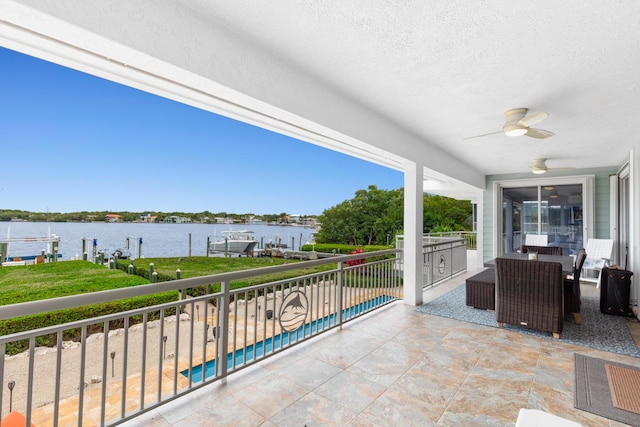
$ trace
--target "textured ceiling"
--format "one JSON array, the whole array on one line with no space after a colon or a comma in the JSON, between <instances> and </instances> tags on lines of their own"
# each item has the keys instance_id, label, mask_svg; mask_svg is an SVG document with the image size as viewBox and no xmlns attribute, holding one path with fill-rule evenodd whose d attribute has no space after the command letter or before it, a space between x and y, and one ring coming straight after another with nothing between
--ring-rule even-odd
<instances>
[{"instance_id":1,"label":"textured ceiling","mask_svg":"<svg viewBox=\"0 0 640 427\"><path fill-rule=\"evenodd\" d=\"M540 0L535 2L487 1L313 0L279 0L268 2L249 0L139 0L135 2L88 0L62 0L50 3L37 0L1 0L0 43L12 48L202 108L240 118L249 112L247 121L295 133L299 130L325 139L312 142L400 169L406 157L430 169L424 175L438 178L439 173L481 189L485 175L528 173L534 158L548 158L548 168L574 167L578 169L620 166L640 140L640 2L633 0L605 2ZM550 138L508 137L501 133L505 111L521 107L549 113L549 118L532 126L556 133ZM471 139L464 138L493 132L497 134Z\"/></svg>"},{"instance_id":2,"label":"textured ceiling","mask_svg":"<svg viewBox=\"0 0 640 427\"><path fill-rule=\"evenodd\" d=\"M349 97L357 103L390 119L427 142L439 147L486 174L527 172L533 158L549 157L548 166L586 168L619 165L640 138L640 118L640 2L626 0L613 2L557 1L518 2L506 1L369 1L365 2L281 0L277 2L186 0L182 3L204 20L221 27ZM548 112L550 117L532 127L553 131L556 135L548 139L512 138L500 134L467 140L462 138L501 130L504 111L519 107Z\"/></svg>"}]
</instances>

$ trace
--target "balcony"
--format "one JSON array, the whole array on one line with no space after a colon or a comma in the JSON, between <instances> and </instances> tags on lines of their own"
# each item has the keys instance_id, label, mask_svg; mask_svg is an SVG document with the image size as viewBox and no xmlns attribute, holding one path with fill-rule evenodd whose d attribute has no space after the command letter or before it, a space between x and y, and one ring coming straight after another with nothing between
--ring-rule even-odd
<instances>
[{"instance_id":1,"label":"balcony","mask_svg":"<svg viewBox=\"0 0 640 427\"><path fill-rule=\"evenodd\" d=\"M229 284L236 278L265 273L257 270L175 281L111 292L111 297L81 295L82 301L121 297L125 293L156 292L162 289L205 285L204 295L167 304L0 338L2 348L25 337L29 340L29 352L6 358L0 369L0 382L16 381L13 391L0 390L0 410L4 417L11 409L26 413L35 426L116 425L136 426L221 425L444 425L514 425L520 408L537 408L589 426L608 425L608 420L573 408L574 352L640 367L639 359L514 332L421 313L402 302L401 261L394 250L311 261L318 264L337 263L335 270L231 291ZM462 272L424 288L423 297L426 303L456 287L476 271ZM2 318L15 316L17 312L77 304L77 296L40 303L1 307ZM287 307L305 307L305 327L287 327ZM62 352L35 346L38 336L55 333ZM74 328L81 330L81 343L62 343L62 332ZM424 245L425 260L437 255L435 249L452 250L441 241ZM599 294L593 284L582 284L583 296ZM638 343L640 323L626 322ZM306 301L291 302L297 291L303 291ZM94 326L102 326L102 333L87 335ZM213 292L212 283L221 283L221 292ZM178 319L171 315L172 308L183 313ZM269 269L295 269L292 264ZM143 322L131 324L136 317Z\"/></svg>"},{"instance_id":2,"label":"balcony","mask_svg":"<svg viewBox=\"0 0 640 427\"><path fill-rule=\"evenodd\" d=\"M590 238L615 238L618 263L623 264L628 246L629 268L637 272L640 261L640 220L638 215L640 160L637 113L639 55L628 55L637 50L637 3L562 4L543 2L524 11L507 2L458 6L427 3L409 10L384 1L363 10L345 5L297 2L278 9L248 1L221 2L183 1L147 3L38 2L31 0L4 1L0 45L209 111L267 128L405 173L405 237L404 303L417 304L463 281L462 275L422 292L425 264L419 262L424 190L477 202L478 264L503 252L500 189L515 183L520 187L583 183L584 205L583 242ZM363 312L351 322L305 338L300 344L204 385L158 408L143 405L144 412L128 423L160 426L219 422L229 424L326 424L513 425L519 407L542 408L590 426L612 423L573 409L571 352L577 351L637 365L636 360L477 326L420 314L399 302L389 302L379 310ZM554 131L554 138L540 141L503 134L503 111L520 106L551 113L542 128ZM533 182L531 162L544 156L549 159L549 171ZM138 395L161 393L167 382L160 373ZM167 360L155 356L154 368L173 364L179 355L168 349ZM112 365L108 348L98 378L108 378ZM213 343L194 349L194 355L225 348ZM105 382L87 386L107 396ZM25 366L24 375L39 373L45 369ZM109 408L113 404L95 404L87 398L86 407ZM0 387L3 408L7 407L8 392ZM178 368L168 378L185 381ZM640 296L636 285L632 296L636 304ZM99 414L86 425L101 423ZM113 360L122 366L121 352ZM16 399L24 382L16 384Z\"/></svg>"},{"instance_id":3,"label":"balcony","mask_svg":"<svg viewBox=\"0 0 640 427\"><path fill-rule=\"evenodd\" d=\"M573 408L574 352L640 366L640 361L634 358L567 344L557 341L530 337L506 330L481 326L440 317L423 315L398 300L349 324L229 377L226 384L216 383L124 424L130 426L225 425L257 426L262 425L297 426L327 425L514 426L520 408L537 408L589 426L617 426L622 424ZM461 284L470 272L425 290L424 299L428 301ZM583 295L596 293L594 285L583 285ZM636 322L629 325L636 338L640 337L640 328Z\"/></svg>"},{"instance_id":4,"label":"balcony","mask_svg":"<svg viewBox=\"0 0 640 427\"><path fill-rule=\"evenodd\" d=\"M402 298L402 260L396 256L398 249L371 253L339 256L312 261L161 283L103 292L11 305L0 307L0 318L7 319L41 313L56 315L53 310L122 300L137 295L152 295L159 292L174 291L184 295L178 301L0 337L0 348L4 354L20 346L26 350L0 361L0 383L11 384L8 391L0 389L0 414L5 415L14 410L26 415L26 422L38 425L115 425L208 385L225 382L230 375L331 330ZM312 266L324 266L321 272L300 275L295 278L235 289L234 280L306 268ZM53 348L40 346L46 337L56 344ZM72 334L80 339L68 340Z\"/></svg>"}]
</instances>

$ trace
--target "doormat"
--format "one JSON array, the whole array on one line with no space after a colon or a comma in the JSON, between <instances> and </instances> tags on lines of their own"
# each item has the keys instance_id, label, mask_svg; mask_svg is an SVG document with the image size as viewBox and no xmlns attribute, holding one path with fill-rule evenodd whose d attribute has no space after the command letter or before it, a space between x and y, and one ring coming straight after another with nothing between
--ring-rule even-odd
<instances>
[{"instance_id":1,"label":"doormat","mask_svg":"<svg viewBox=\"0 0 640 427\"><path fill-rule=\"evenodd\" d=\"M630 369L625 367L609 364L605 364L605 368L611 392L613 404L616 408L623 409L640 415L640 371L636 369Z\"/></svg>"},{"instance_id":2,"label":"doormat","mask_svg":"<svg viewBox=\"0 0 640 427\"><path fill-rule=\"evenodd\" d=\"M613 400L613 393L610 387L607 372L607 365L612 367L614 372L616 367L640 373L640 368L586 356L575 353L575 374L574 407L603 417L634 426L640 426L640 415L636 413L615 407ZM631 396L630 400L634 401L640 398L640 390L635 393L635 397ZM621 394L629 394L630 388L622 386ZM621 378L621 382L627 382L629 377ZM629 400L629 396L622 399Z\"/></svg>"}]
</instances>

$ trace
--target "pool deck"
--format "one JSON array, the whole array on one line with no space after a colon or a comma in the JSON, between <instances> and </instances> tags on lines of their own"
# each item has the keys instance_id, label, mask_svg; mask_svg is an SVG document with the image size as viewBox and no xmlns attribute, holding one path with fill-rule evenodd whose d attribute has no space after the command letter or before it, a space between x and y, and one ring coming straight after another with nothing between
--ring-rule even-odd
<instances>
[{"instance_id":1,"label":"pool deck","mask_svg":"<svg viewBox=\"0 0 640 427\"><path fill-rule=\"evenodd\" d=\"M624 426L619 423L573 408L574 352L639 366L639 359L568 344L558 341L522 335L508 330L482 326L416 312L413 307L397 302L353 321L340 330L331 331L230 376L226 384L214 383L123 424L128 427L138 426L161 427L226 425L231 426L367 426L390 425L417 426L514 426L520 408L536 408L580 423L585 426ZM424 292L426 302L460 285L472 272ZM637 342L640 333L640 323L631 320L628 324ZM583 295L598 294L593 284L584 284Z\"/></svg>"},{"instance_id":2,"label":"pool deck","mask_svg":"<svg viewBox=\"0 0 640 427\"><path fill-rule=\"evenodd\" d=\"M209 361L216 358L216 340L212 338L209 331L207 344L203 349L202 339L197 339L190 354L189 318L194 317L194 337L204 337L204 324L213 325L217 324L214 307L201 302L192 304L186 299L186 310L177 326L175 316L167 317L162 331L158 321L149 322L147 332L147 356L144 380L142 374L140 345L142 325L134 325L129 330L127 374L126 384L121 380L123 367L121 360L125 343L123 329L109 332L109 350L115 352L117 360L109 370L107 377L102 379L102 364L103 338L102 334L91 335L87 341L87 368L85 376L83 423L87 425L99 424L103 381L106 382L106 397L105 420L114 419L121 414L123 390L126 390L125 412L137 410L142 394L147 407L157 401L159 385L161 395L166 396L188 387L189 379L182 373L191 366L201 367L203 360ZM265 320L266 308L278 308L278 298L269 295L247 301L241 300L231 304L230 323L232 332L226 351L234 354L253 344L281 334L280 323L271 319ZM79 374L70 367L79 366L81 354L80 346L75 345L63 350L63 366L69 366L62 378L59 427L77 425ZM34 385L39 392L34 395L32 422L37 426L52 425L54 407L50 400L53 395L55 383L52 376L35 376ZM307 295L318 304L311 306L308 320L328 315L335 310L335 297L327 297L329 288L336 289L331 282L308 285ZM23 385L27 379L18 376L27 372L28 358L25 353L6 362L6 374ZM363 294L346 296L350 289L346 289L342 299L354 305L380 294L377 289L367 289ZM55 366L55 348L36 353L36 366ZM13 397L14 408L25 407L24 389L18 389ZM180 339L176 358L176 326L180 329ZM167 336L166 348L162 354L162 335Z\"/></svg>"},{"instance_id":3,"label":"pool deck","mask_svg":"<svg viewBox=\"0 0 640 427\"><path fill-rule=\"evenodd\" d=\"M487 426L514 426L520 408L535 408L578 422L585 426L620 426L624 425L573 408L573 358L575 352L640 367L639 359L520 334L508 330L482 326L420 313L400 300L346 324L342 329L332 330L230 375L225 384L219 381L201 388L120 425L162 427L226 425L231 426L320 426L335 425L358 426L388 425ZM162 394L170 394L174 388L175 360L171 343L162 371L157 370L158 353L149 359L155 366L147 366L144 393L147 406L157 399L160 374ZM83 426L100 425L100 396L102 383L88 385L84 395L85 413ZM78 396L71 396L61 401L59 426L77 426ZM122 382L107 380L107 420L121 408ZM472 271L425 291L423 300L429 301L464 283L465 278L478 272ZM141 375L131 370L127 378L126 395L135 398L125 403L128 409L134 408L142 391ZM51 425L52 405L42 405L33 411L33 423L39 427ZM629 320L628 326L637 343L640 336L640 323ZM593 284L582 284L583 295L599 295ZM182 349L177 365L180 371L187 365L186 353ZM159 341L159 328L148 329L151 342ZM189 379L178 374L178 389L185 387ZM194 363L202 360L202 349L194 350ZM207 345L207 359L213 356L215 345ZM109 337L110 346L117 345L120 335ZM45 365L52 353L41 356ZM70 360L74 357L74 349L68 349ZM169 326L164 332L173 331L176 326ZM76 395L78 381L72 382ZM120 366L116 363L116 380ZM236 313L243 316L244 308Z\"/></svg>"}]
</instances>

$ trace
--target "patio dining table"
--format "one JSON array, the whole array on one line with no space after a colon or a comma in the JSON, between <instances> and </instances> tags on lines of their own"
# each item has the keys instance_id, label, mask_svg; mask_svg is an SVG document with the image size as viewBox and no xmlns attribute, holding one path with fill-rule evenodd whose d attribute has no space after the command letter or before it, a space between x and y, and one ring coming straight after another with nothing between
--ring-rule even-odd
<instances>
[{"instance_id":1,"label":"patio dining table","mask_svg":"<svg viewBox=\"0 0 640 427\"><path fill-rule=\"evenodd\" d=\"M569 275L573 274L574 257L570 256L549 255L543 254L537 254L537 261L557 262L561 264L564 275ZM510 252L499 256L499 258L518 259L529 259L529 254L526 253ZM490 267L495 268L495 259L486 262L484 267ZM533 259L532 262L536 262Z\"/></svg>"}]
</instances>

